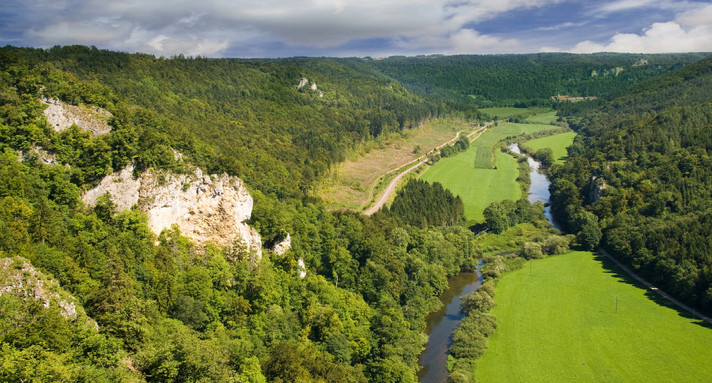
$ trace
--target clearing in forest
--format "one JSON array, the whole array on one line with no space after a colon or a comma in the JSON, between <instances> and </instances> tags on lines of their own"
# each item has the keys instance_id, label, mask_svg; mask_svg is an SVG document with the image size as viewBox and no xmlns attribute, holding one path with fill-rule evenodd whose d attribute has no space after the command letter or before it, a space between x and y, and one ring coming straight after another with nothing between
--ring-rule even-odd
<instances>
[{"instance_id":1,"label":"clearing in forest","mask_svg":"<svg viewBox=\"0 0 712 383\"><path fill-rule=\"evenodd\" d=\"M360 152L352 154L351 158L340 164L331 178L332 184L323 188L322 196L332 209L344 209L361 210L377 193L379 187L383 188L388 182L388 177L382 177L393 170L403 166L427 153L439 145L453 138L461 130L465 135L476 129L471 122L460 119L436 119L419 128L405 131L401 134L392 134L387 137L380 137L373 142L365 143Z\"/></svg>"},{"instance_id":2,"label":"clearing in forest","mask_svg":"<svg viewBox=\"0 0 712 383\"><path fill-rule=\"evenodd\" d=\"M478 222L483 220L482 212L489 204L507 199L520 199L521 191L516 181L518 170L516 159L500 151L499 143L502 139L527 133L531 133L552 128L550 125L501 123L496 126L487 129L477 140L473 142L468 150L451 157L442 159L428 169L421 175L421 179L431 182L439 182L454 194L460 196L464 203L466 219L470 222Z\"/></svg>"},{"instance_id":3,"label":"clearing in forest","mask_svg":"<svg viewBox=\"0 0 712 383\"><path fill-rule=\"evenodd\" d=\"M553 110L547 112L541 113L527 117L526 120L527 121L535 123L541 123L545 124L555 122L557 119L557 115L556 117L557 112Z\"/></svg>"},{"instance_id":4,"label":"clearing in forest","mask_svg":"<svg viewBox=\"0 0 712 383\"><path fill-rule=\"evenodd\" d=\"M512 118L529 119L537 115L545 115L553 111L549 108L539 108L535 107L529 108L501 107L496 107L492 108L482 108L477 110L493 119L505 119ZM542 122L547 123L551 121L546 120L544 121L534 121L537 122Z\"/></svg>"},{"instance_id":5,"label":"clearing in forest","mask_svg":"<svg viewBox=\"0 0 712 383\"><path fill-rule=\"evenodd\" d=\"M567 148L572 144L576 134L575 132L566 132L564 133L539 138L531 140L525 142L524 145L533 151L536 151L543 148L551 148L553 152L554 164L563 164L567 157L568 157Z\"/></svg>"},{"instance_id":6,"label":"clearing in forest","mask_svg":"<svg viewBox=\"0 0 712 383\"><path fill-rule=\"evenodd\" d=\"M605 257L586 252L574 252L534 261L521 269L504 275L497 285L495 298L497 305L491 312L497 317L498 327L489 340L489 348L477 364L476 380L484 382L707 382L712 376L712 367L707 358L712 348L712 329L668 306L667 302L631 278Z\"/></svg>"}]
</instances>

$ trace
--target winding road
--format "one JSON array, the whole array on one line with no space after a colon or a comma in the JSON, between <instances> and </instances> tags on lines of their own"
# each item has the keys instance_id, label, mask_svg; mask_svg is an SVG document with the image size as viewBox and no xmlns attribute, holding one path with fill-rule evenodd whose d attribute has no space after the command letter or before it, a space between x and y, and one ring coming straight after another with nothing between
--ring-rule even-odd
<instances>
[{"instance_id":1,"label":"winding road","mask_svg":"<svg viewBox=\"0 0 712 383\"><path fill-rule=\"evenodd\" d=\"M428 161L427 153L415 159L401 165L384 173L387 174L414 162L417 163L408 168L393 178L389 183L381 195L373 205L364 212L365 215L371 215L378 211L390 198L393 193L394 193L399 181L408 173L416 169ZM472 132L467 135L468 139L472 142L478 138L486 128L495 123L490 121L485 123L485 125ZM455 137L433 149L433 150L437 150L456 141L460 136L461 132L458 132ZM476 134L478 134L476 138L471 138Z\"/></svg>"}]
</instances>

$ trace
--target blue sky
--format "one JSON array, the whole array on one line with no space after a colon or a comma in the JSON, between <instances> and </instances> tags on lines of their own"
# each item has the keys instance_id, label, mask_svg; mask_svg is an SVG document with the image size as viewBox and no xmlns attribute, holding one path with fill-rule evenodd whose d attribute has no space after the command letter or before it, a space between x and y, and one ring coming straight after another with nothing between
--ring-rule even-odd
<instances>
[{"instance_id":1,"label":"blue sky","mask_svg":"<svg viewBox=\"0 0 712 383\"><path fill-rule=\"evenodd\" d=\"M129 52L141 52L167 57L175 55L223 57L354 56L384 57L392 55L524 53L547 51L588 52L610 51L644 53L704 51L712 53L712 1L623 0L617 1L547 0L206 0L52 0L0 0L0 45L43 47L73 44L93 45L99 48Z\"/></svg>"}]
</instances>

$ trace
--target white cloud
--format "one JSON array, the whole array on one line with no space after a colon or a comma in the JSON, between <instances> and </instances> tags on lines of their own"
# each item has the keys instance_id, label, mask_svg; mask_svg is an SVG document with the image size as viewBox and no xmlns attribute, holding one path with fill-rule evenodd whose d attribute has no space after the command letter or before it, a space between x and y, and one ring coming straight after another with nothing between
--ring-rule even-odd
<instances>
[{"instance_id":1,"label":"white cloud","mask_svg":"<svg viewBox=\"0 0 712 383\"><path fill-rule=\"evenodd\" d=\"M679 11L683 11L700 6L700 2L690 1L650 0L614 0L614 1L598 4L593 7L593 14L597 14L600 16L605 16L611 13L643 9L653 9Z\"/></svg>"},{"instance_id":2,"label":"white cloud","mask_svg":"<svg viewBox=\"0 0 712 383\"><path fill-rule=\"evenodd\" d=\"M49 46L60 44L86 44L127 51L142 51L159 55L170 55L179 53L220 56L230 47L236 47L242 44L284 45L323 49L340 46L349 42L370 39L383 39L392 41L405 52L417 47L406 45L429 42L426 48L436 52L477 52L480 47L486 51L501 52L517 44L511 40L482 35L470 29L462 29L474 23L492 18L506 11L543 6L565 0L454 0L240 0L202 0L198 2L190 0L126 0L118 1L96 0L66 0L54 4L52 12L45 11L40 0L9 0L29 14L35 14L38 21L26 34L32 45Z\"/></svg>"},{"instance_id":3,"label":"white cloud","mask_svg":"<svg viewBox=\"0 0 712 383\"><path fill-rule=\"evenodd\" d=\"M571 51L579 53L586 53L607 51L614 52L659 53L712 51L712 5L705 6L678 14L674 21L654 23L640 34L622 33L617 33L607 43L597 43L589 40L577 43Z\"/></svg>"}]
</instances>

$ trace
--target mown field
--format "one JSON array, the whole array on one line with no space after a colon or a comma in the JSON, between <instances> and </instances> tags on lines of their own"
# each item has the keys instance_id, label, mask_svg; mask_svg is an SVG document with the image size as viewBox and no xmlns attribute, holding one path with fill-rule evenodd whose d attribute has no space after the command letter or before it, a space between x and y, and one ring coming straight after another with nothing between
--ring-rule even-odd
<instances>
[{"instance_id":1,"label":"mown field","mask_svg":"<svg viewBox=\"0 0 712 383\"><path fill-rule=\"evenodd\" d=\"M577 133L573 132L564 133L548 136L527 141L523 144L535 151L544 148L552 148L554 158L555 159L554 164L562 164L567 157L567 152L566 148L572 144Z\"/></svg>"},{"instance_id":2,"label":"mown field","mask_svg":"<svg viewBox=\"0 0 712 383\"><path fill-rule=\"evenodd\" d=\"M498 319L498 328L489 340L489 348L477 365L476 380L481 382L709 382L712 378L712 365L709 361L709 352L712 348L712 330L670 308L657 295L646 290L616 267L611 261L588 252L575 252L535 261L529 266L504 275L498 284L495 297L497 305L492 312Z\"/></svg>"},{"instance_id":3,"label":"mown field","mask_svg":"<svg viewBox=\"0 0 712 383\"><path fill-rule=\"evenodd\" d=\"M468 221L478 222L483 220L482 212L490 203L507 199L518 199L522 193L516 181L518 170L515 159L499 150L499 141L507 137L549 129L551 125L523 124L504 123L489 129L473 142L469 150L448 158L444 158L429 168L421 175L421 179L431 182L440 182L443 186L462 198L465 208L465 215Z\"/></svg>"}]
</instances>

